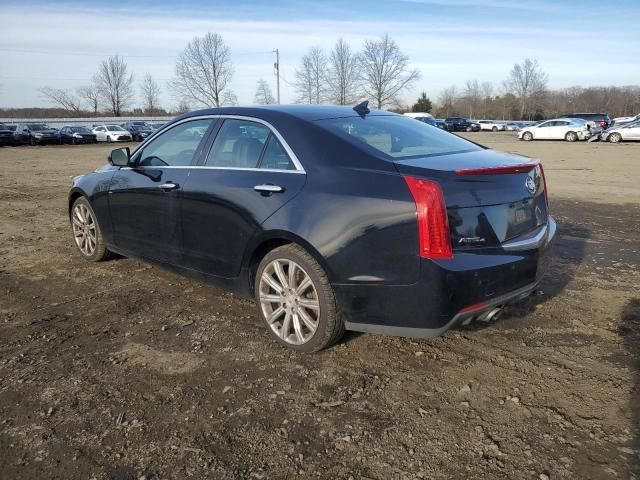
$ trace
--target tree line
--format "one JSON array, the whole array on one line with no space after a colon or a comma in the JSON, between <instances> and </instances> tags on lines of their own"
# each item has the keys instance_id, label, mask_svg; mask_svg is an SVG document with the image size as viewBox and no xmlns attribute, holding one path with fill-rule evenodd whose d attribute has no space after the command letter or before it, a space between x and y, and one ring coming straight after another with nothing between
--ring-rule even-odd
<instances>
[{"instance_id":1,"label":"tree line","mask_svg":"<svg viewBox=\"0 0 640 480\"><path fill-rule=\"evenodd\" d=\"M492 82L481 82L476 79L467 80L463 86L452 85L442 90L434 105L424 92L412 106L405 106L396 110L401 112L408 111L433 113L436 117L463 116L476 119L517 120L538 120L557 117L564 114L587 112L607 113L612 117L636 115L640 110L640 86L635 85L622 87L614 86L573 87L553 90L548 88L548 76L535 59L526 59L520 64L514 65L507 78L497 87Z\"/></svg>"},{"instance_id":2,"label":"tree line","mask_svg":"<svg viewBox=\"0 0 640 480\"><path fill-rule=\"evenodd\" d=\"M443 89L433 103L424 92L413 106L402 105L402 96L415 85L422 74L411 67L410 60L388 34L375 39L366 40L359 51L340 37L329 51L313 45L302 57L291 82L282 78L295 91L295 102L315 104L326 103L350 105L366 97L375 108L387 108L397 111L426 111L441 117L458 115L473 118L510 119L540 119L580 111L606 112L613 116L631 115L640 111L640 86L616 87L578 87L556 90L548 89L548 76L536 59L527 59L514 65L501 85L470 79L463 86L453 85ZM176 59L173 78L165 85L177 104L170 113L160 106L161 87L148 72L138 84L124 59L117 55L102 61L88 85L73 90L47 87L39 88L40 93L69 115L76 115L105 113L117 116L125 114L163 115L186 112L196 106L209 107L237 105L238 99L232 88L234 69L231 50L220 34L210 32L201 37L194 37ZM261 78L257 83L254 99L255 104L271 104L277 102L267 81ZM137 88L142 99L142 107L132 108Z\"/></svg>"}]
</instances>

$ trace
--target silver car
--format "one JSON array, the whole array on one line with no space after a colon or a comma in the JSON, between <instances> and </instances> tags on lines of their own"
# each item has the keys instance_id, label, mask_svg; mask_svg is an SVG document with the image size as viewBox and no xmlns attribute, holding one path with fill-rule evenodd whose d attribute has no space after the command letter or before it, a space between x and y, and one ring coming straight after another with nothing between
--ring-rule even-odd
<instances>
[{"instance_id":1,"label":"silver car","mask_svg":"<svg viewBox=\"0 0 640 480\"><path fill-rule=\"evenodd\" d=\"M640 120L630 123L612 127L606 130L600 134L600 141L608 141L612 143L618 143L622 141L640 141Z\"/></svg>"}]
</instances>

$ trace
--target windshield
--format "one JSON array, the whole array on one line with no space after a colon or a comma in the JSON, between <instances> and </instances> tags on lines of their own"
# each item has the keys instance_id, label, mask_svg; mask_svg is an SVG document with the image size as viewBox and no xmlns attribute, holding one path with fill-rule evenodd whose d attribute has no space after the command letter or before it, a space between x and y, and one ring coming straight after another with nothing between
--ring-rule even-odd
<instances>
[{"instance_id":1,"label":"windshield","mask_svg":"<svg viewBox=\"0 0 640 480\"><path fill-rule=\"evenodd\" d=\"M50 128L45 125L33 124L35 125L29 125L29 129L32 131L40 131L47 130Z\"/></svg>"},{"instance_id":2,"label":"windshield","mask_svg":"<svg viewBox=\"0 0 640 480\"><path fill-rule=\"evenodd\" d=\"M75 133L91 133L91 132L88 128L84 127L70 127L70 130Z\"/></svg>"},{"instance_id":3,"label":"windshield","mask_svg":"<svg viewBox=\"0 0 640 480\"><path fill-rule=\"evenodd\" d=\"M372 148L395 159L449 154L480 150L482 148L462 138L431 126L422 122L418 122L407 117L391 115L387 116L352 117L328 119L317 121L321 126L354 144Z\"/></svg>"},{"instance_id":4,"label":"windshield","mask_svg":"<svg viewBox=\"0 0 640 480\"><path fill-rule=\"evenodd\" d=\"M107 130L112 131L121 131L122 129L123 128L116 125L107 125L106 128Z\"/></svg>"}]
</instances>

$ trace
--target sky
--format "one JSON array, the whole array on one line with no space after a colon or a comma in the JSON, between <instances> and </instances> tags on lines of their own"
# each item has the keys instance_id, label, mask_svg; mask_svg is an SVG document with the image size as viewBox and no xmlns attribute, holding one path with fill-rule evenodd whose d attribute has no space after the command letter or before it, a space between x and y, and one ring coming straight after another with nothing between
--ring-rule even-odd
<instances>
[{"instance_id":1,"label":"sky","mask_svg":"<svg viewBox=\"0 0 640 480\"><path fill-rule=\"evenodd\" d=\"M42 87L73 88L88 84L100 61L116 53L124 57L136 79L136 105L142 104L138 83L147 72L161 85L161 105L169 109L178 103L165 84L172 78L176 58L192 38L210 32L220 33L231 49L234 68L232 87L241 104L252 104L258 79L267 79L275 95L274 48L280 50L282 103L293 103L297 98L292 84L300 59L311 46L321 46L328 51L340 36L358 50L365 41L388 33L421 73L420 79L403 96L406 103L412 103L422 90L435 100L442 89L451 85L463 86L466 80L490 81L499 87L514 65L527 57L536 58L549 77L549 87L640 84L640 42L637 35L640 22L640 0L618 0L613 4L603 4L601 0L327 0L208 0L192 1L145 0L68 1L0 0L0 107L52 106L37 90Z\"/></svg>"}]
</instances>

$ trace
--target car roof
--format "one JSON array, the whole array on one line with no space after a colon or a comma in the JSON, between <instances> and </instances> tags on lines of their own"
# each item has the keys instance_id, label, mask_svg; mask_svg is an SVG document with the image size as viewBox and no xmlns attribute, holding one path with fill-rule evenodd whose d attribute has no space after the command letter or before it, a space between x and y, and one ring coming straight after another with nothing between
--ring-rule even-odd
<instances>
[{"instance_id":1,"label":"car roof","mask_svg":"<svg viewBox=\"0 0 640 480\"><path fill-rule=\"evenodd\" d=\"M359 114L350 106L323 105L267 105L263 106L239 107L226 107L205 109L187 113L177 118L186 118L204 115L232 115L247 116L261 118L284 116L293 117L309 121L354 116ZM370 113L366 116L391 115L398 115L391 112L374 109L370 109Z\"/></svg>"}]
</instances>

